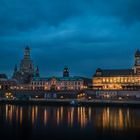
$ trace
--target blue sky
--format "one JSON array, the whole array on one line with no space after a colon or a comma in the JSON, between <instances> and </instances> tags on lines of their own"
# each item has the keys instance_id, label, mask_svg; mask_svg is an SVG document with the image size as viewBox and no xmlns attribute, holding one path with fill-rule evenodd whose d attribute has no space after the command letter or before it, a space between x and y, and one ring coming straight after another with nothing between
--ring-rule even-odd
<instances>
[{"instance_id":1,"label":"blue sky","mask_svg":"<svg viewBox=\"0 0 140 140\"><path fill-rule=\"evenodd\" d=\"M38 65L42 76L61 75L64 66L69 66L72 75L79 75L91 77L95 72L98 67L107 69L118 68L129 68L133 67L134 59L134 53L140 46L140 0L0 0L0 72L5 73L11 76L13 71L14 65L19 63L23 56L25 46L29 45L31 49L31 52L35 65Z\"/></svg>"}]
</instances>

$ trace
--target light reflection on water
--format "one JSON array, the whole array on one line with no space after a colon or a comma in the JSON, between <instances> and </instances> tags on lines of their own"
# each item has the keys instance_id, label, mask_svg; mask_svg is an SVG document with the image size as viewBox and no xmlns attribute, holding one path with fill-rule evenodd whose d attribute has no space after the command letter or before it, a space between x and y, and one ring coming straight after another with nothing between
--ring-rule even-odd
<instances>
[{"instance_id":1,"label":"light reflection on water","mask_svg":"<svg viewBox=\"0 0 140 140\"><path fill-rule=\"evenodd\" d=\"M130 128L140 128L140 110L138 109L122 108L114 108L106 107L102 108L92 107L76 107L78 108L70 107L53 107L33 106L23 106L5 105L0 108L0 117L4 116L5 122L10 125L14 122L21 127L22 127L24 119L31 123L31 125L33 129L40 128L53 127L51 128L61 127L72 128L77 127L81 129L88 128L88 127L97 129L106 130L110 130L110 129L115 131L119 130L120 131L126 130Z\"/></svg>"},{"instance_id":2,"label":"light reflection on water","mask_svg":"<svg viewBox=\"0 0 140 140\"><path fill-rule=\"evenodd\" d=\"M115 138L118 140L123 139L127 139L127 140L131 138L133 140L140 136L140 109L130 108L124 108L102 107L66 107L62 106L58 107L48 106L24 106L4 105L0 105L0 132L5 139L26 139L32 140L37 138L37 136L39 140L41 136L46 139L50 138L52 140L52 137L56 139L56 138L61 139L69 139L71 140L74 136L81 139L88 139L87 136L98 140L103 139L110 139Z\"/></svg>"}]
</instances>

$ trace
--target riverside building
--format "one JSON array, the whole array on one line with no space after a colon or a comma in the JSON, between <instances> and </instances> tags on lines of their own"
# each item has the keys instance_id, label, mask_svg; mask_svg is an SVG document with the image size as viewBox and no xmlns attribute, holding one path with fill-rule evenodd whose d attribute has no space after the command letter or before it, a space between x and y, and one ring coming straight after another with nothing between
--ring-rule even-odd
<instances>
[{"instance_id":1,"label":"riverside building","mask_svg":"<svg viewBox=\"0 0 140 140\"><path fill-rule=\"evenodd\" d=\"M131 69L117 69L107 70L98 68L96 71L96 72L93 77L93 89L96 90L140 90L140 52L138 49L135 54L135 63L133 68Z\"/></svg>"},{"instance_id":2,"label":"riverside building","mask_svg":"<svg viewBox=\"0 0 140 140\"><path fill-rule=\"evenodd\" d=\"M18 85L17 84L15 80L8 79L7 75L5 74L0 74L0 90L9 90L14 88Z\"/></svg>"},{"instance_id":3,"label":"riverside building","mask_svg":"<svg viewBox=\"0 0 140 140\"><path fill-rule=\"evenodd\" d=\"M13 79L17 81L17 83L22 84L29 84L33 77L37 75L38 77L39 73L39 70L37 66L36 71L33 63L33 60L31 59L30 52L30 48L27 46L25 49L24 58L21 60L19 68L16 66L15 65L14 72L12 78Z\"/></svg>"},{"instance_id":4,"label":"riverside building","mask_svg":"<svg viewBox=\"0 0 140 140\"><path fill-rule=\"evenodd\" d=\"M63 73L63 77L50 77L46 78L34 77L31 83L32 89L33 90L37 90L56 91L73 90L80 90L87 89L90 84L91 86L92 81L91 79L77 76L71 77L69 74L69 70L66 66L66 68L64 68Z\"/></svg>"}]
</instances>

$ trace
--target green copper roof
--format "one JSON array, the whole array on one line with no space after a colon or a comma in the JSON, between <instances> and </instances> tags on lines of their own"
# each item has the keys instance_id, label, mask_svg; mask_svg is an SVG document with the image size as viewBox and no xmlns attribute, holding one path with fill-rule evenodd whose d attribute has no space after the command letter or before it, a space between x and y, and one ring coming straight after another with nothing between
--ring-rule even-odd
<instances>
[{"instance_id":1,"label":"green copper roof","mask_svg":"<svg viewBox=\"0 0 140 140\"><path fill-rule=\"evenodd\" d=\"M56 79L58 81L80 81L85 80L85 78L76 76L72 77L49 77L45 78L39 77L35 77L34 76L33 81L49 81L53 79Z\"/></svg>"}]
</instances>

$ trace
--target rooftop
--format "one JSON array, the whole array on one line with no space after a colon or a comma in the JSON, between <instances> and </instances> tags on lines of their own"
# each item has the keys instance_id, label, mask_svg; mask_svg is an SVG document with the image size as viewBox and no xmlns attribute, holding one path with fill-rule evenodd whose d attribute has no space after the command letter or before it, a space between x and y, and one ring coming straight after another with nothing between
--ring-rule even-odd
<instances>
[{"instance_id":1,"label":"rooftop","mask_svg":"<svg viewBox=\"0 0 140 140\"><path fill-rule=\"evenodd\" d=\"M107 77L120 76L124 76L133 75L134 74L134 70L132 69L118 69L108 70L104 69L106 70L100 69L101 75L98 75L96 72L95 76L100 76Z\"/></svg>"},{"instance_id":2,"label":"rooftop","mask_svg":"<svg viewBox=\"0 0 140 140\"><path fill-rule=\"evenodd\" d=\"M72 77L48 77L44 78L36 77L33 78L33 81L49 81L53 79L53 78L59 81L79 81L87 79L90 80L87 78L76 76Z\"/></svg>"},{"instance_id":3,"label":"rooftop","mask_svg":"<svg viewBox=\"0 0 140 140\"><path fill-rule=\"evenodd\" d=\"M5 74L0 74L0 79L8 79L7 75Z\"/></svg>"},{"instance_id":4,"label":"rooftop","mask_svg":"<svg viewBox=\"0 0 140 140\"><path fill-rule=\"evenodd\" d=\"M138 56L140 56L140 50L138 49L135 54L136 58Z\"/></svg>"}]
</instances>

